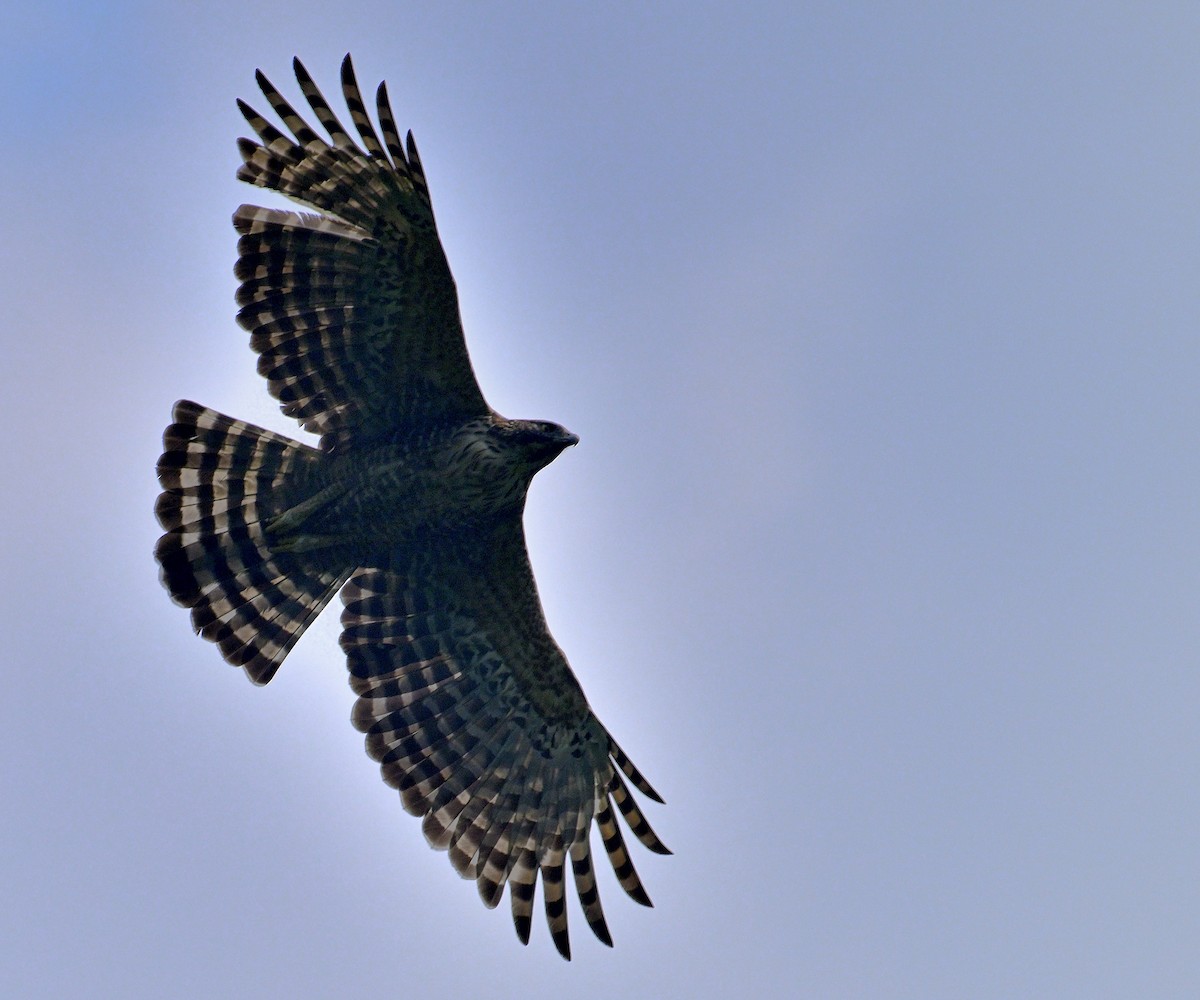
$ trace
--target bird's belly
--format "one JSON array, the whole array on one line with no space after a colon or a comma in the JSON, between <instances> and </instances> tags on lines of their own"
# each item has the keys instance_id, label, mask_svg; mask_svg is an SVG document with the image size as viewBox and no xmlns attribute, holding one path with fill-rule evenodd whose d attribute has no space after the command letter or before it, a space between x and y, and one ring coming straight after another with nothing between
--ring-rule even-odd
<instances>
[{"instance_id":1,"label":"bird's belly","mask_svg":"<svg viewBox=\"0 0 1200 1000\"><path fill-rule=\"evenodd\" d=\"M366 553L431 541L444 532L456 532L493 514L501 494L462 466L415 460L387 453L361 457L356 462L353 455L340 457L321 470L322 474L292 493L285 510L275 520L276 532L293 550L345 546Z\"/></svg>"}]
</instances>

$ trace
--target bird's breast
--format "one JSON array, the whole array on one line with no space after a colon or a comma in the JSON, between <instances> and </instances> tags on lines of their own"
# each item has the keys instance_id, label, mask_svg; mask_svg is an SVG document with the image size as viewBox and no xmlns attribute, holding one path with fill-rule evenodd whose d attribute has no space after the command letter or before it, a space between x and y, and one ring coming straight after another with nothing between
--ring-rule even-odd
<instances>
[{"instance_id":1,"label":"bird's breast","mask_svg":"<svg viewBox=\"0 0 1200 1000\"><path fill-rule=\"evenodd\" d=\"M323 511L317 513L308 530L344 538L359 547L397 546L485 521L521 504L527 483L505 462L503 455L485 441L453 439L434 447L419 449L390 446L333 458L321 477L304 492L316 496L322 489L334 495Z\"/></svg>"}]
</instances>

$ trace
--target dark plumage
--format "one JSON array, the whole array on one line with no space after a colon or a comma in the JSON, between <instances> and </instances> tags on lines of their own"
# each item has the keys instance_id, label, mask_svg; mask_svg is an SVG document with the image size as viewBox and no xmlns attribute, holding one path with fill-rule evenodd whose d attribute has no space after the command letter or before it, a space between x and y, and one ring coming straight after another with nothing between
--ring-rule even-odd
<instances>
[{"instance_id":1,"label":"dark plumage","mask_svg":"<svg viewBox=\"0 0 1200 1000\"><path fill-rule=\"evenodd\" d=\"M494 906L508 884L517 936L526 943L539 871L551 933L559 952L569 958L564 886L568 866L588 922L599 939L611 945L595 884L588 835L595 823L620 883L633 900L651 905L626 850L615 813L651 851L669 853L646 823L626 784L662 801L596 719L543 617L523 538L522 512L531 478L577 439L556 423L504 419L488 407L473 375L462 332L454 283L438 239L425 178L411 133L402 145L383 84L377 92L378 134L366 112L348 55L342 65L342 88L362 148L347 134L299 61L293 65L304 97L331 140L318 137L260 72L257 81L290 136L238 102L259 141L239 140L241 178L317 209L317 215L246 206L236 210L239 321L250 333L260 372L284 411L321 438L317 449L189 402L177 403L157 469L163 492L155 509L165 533L155 549L165 585L177 602L191 609L193 627L258 684L268 682L300 635L340 588L344 602L342 643L357 696L352 720L407 811L422 817L425 835Z\"/></svg>"}]
</instances>

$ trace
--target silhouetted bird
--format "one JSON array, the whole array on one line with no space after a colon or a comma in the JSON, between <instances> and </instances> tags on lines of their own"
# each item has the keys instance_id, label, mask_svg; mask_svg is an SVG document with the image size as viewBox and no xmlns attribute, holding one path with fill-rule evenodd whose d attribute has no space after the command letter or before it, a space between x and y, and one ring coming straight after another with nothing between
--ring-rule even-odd
<instances>
[{"instance_id":1,"label":"silhouetted bird","mask_svg":"<svg viewBox=\"0 0 1200 1000\"><path fill-rule=\"evenodd\" d=\"M524 543L521 515L532 476L578 439L556 423L501 418L484 400L467 356L454 283L438 238L425 178L411 133L402 145L383 84L377 91L378 134L367 114L348 55L342 65L342 89L363 148L347 134L298 60L293 64L303 95L331 139L319 137L260 72L256 79L290 136L238 102L260 142L242 139L239 178L313 207L319 215L245 206L236 210L239 323L250 332L260 371L284 411L321 438L317 449L190 402L177 403L157 468L162 490L155 510L165 532L155 549L166 588L191 614L194 628L258 684L267 683L303 631L340 588L344 602L342 643L357 696L352 720L408 811L422 817L425 835L494 907L508 884L517 935L527 943L538 872L551 934L560 953L569 958L563 870L569 865L587 921L599 939L610 945L590 857L589 832L595 822L620 884L635 901L651 905L624 846L616 811L648 849L669 854L635 805L625 780L658 802L660 798L597 720L545 622Z\"/></svg>"}]
</instances>

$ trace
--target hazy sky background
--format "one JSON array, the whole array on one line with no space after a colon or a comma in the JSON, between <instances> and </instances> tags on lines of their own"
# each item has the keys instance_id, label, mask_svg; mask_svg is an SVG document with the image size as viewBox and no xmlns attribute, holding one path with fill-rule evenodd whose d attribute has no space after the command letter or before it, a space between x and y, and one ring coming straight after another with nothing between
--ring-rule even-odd
<instances>
[{"instance_id":1,"label":"hazy sky background","mask_svg":"<svg viewBox=\"0 0 1200 1000\"><path fill-rule=\"evenodd\" d=\"M1193 997L1200 993L1200 531L1200 9L1194 4L709 5L204 3L9 4L0 14L3 360L0 369L6 442L0 616L8 654L0 716L0 995L53 998L434 997ZM607 876L601 886L616 949L599 945L571 909L575 961L561 962L539 920L529 949L423 839L347 724L351 702L333 609L318 622L267 689L256 689L191 632L156 580L153 465L173 400L186 396L288 433L233 316L234 207L263 195L235 182L238 96L254 101L256 66L298 100L289 60L298 53L332 101L348 49L365 88L386 77L400 125L416 131L482 387L501 413L560 420L583 440L536 480L526 519L549 621L599 715L668 800L646 812L676 857L632 849L656 909L637 908Z\"/></svg>"}]
</instances>

